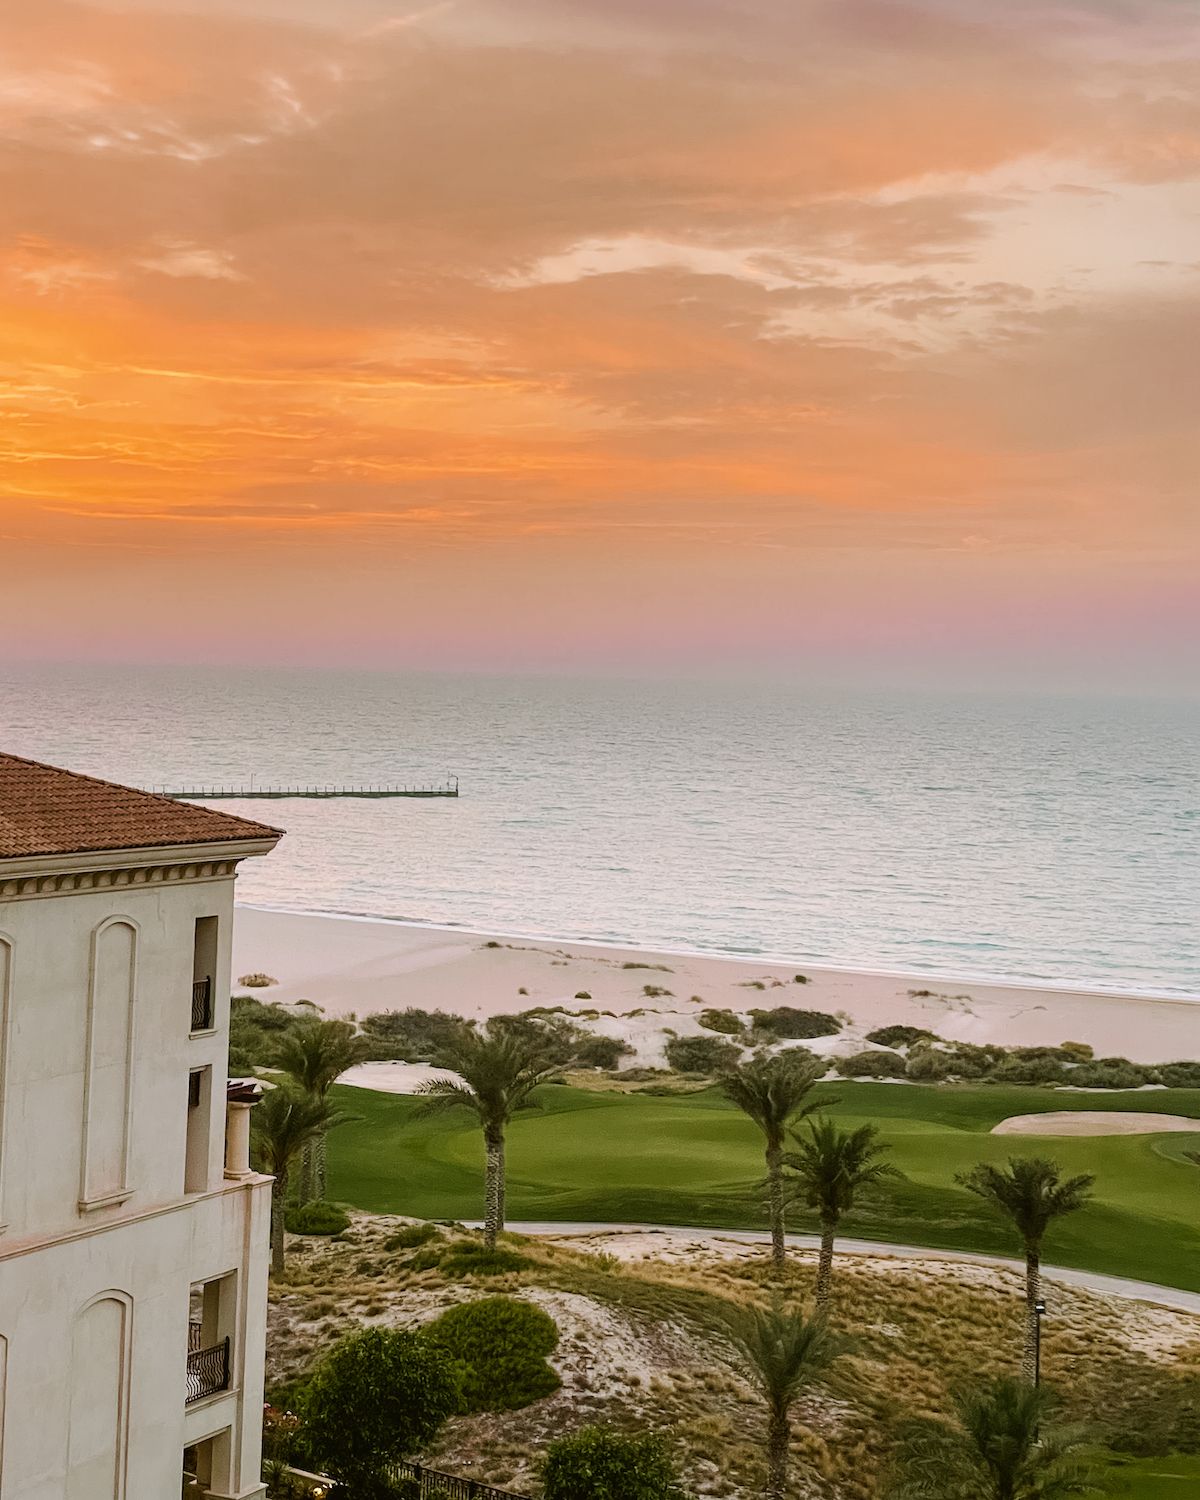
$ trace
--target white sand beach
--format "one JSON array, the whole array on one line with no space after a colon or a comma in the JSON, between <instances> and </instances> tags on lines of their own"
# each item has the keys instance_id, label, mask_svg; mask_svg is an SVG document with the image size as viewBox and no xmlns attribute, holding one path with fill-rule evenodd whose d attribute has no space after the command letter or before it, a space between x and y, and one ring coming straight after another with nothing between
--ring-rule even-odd
<instances>
[{"instance_id":1,"label":"white sand beach","mask_svg":"<svg viewBox=\"0 0 1200 1500\"><path fill-rule=\"evenodd\" d=\"M279 983L253 992L263 1001L314 1001L329 1018L417 1006L480 1018L544 1005L599 1012L590 1030L623 1037L637 1049L630 1062L658 1064L666 1027L680 1035L703 1034L696 1017L707 1006L740 1012L787 1005L837 1013L848 1022L842 1035L807 1044L828 1055L860 1050L865 1032L894 1022L922 1026L949 1040L1016 1045L1088 1042L1099 1056L1115 1055L1146 1063L1200 1057L1200 1002L865 972L715 955L655 953L630 948L519 938L340 916L290 913L239 905L234 932L234 975L265 971ZM404 1087L397 1074L391 1088Z\"/></svg>"}]
</instances>

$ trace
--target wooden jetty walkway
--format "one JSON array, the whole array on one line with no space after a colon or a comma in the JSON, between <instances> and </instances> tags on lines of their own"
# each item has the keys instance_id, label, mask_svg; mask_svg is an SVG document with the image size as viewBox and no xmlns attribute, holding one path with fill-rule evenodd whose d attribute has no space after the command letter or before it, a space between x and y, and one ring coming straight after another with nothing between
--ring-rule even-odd
<instances>
[{"instance_id":1,"label":"wooden jetty walkway","mask_svg":"<svg viewBox=\"0 0 1200 1500\"><path fill-rule=\"evenodd\" d=\"M319 785L285 787L275 786L218 786L181 789L155 788L160 794L176 800L206 800L223 799L254 800L358 798L363 799L404 798L458 798L460 781L455 777L444 783L421 786L353 786Z\"/></svg>"}]
</instances>

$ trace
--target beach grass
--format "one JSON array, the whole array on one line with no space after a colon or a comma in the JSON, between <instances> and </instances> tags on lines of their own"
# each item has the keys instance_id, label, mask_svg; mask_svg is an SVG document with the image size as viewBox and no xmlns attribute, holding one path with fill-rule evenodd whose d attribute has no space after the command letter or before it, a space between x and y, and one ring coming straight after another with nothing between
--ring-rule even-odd
<instances>
[{"instance_id":1,"label":"beach grass","mask_svg":"<svg viewBox=\"0 0 1200 1500\"><path fill-rule=\"evenodd\" d=\"M1001 1161L1012 1155L1049 1155L1069 1173L1092 1172L1097 1178L1094 1203L1051 1229L1045 1245L1046 1262L1200 1291L1200 1170L1184 1153L1200 1147L1200 1090L1082 1093L1025 1087L951 1085L920 1087L846 1081L820 1087L836 1119L849 1126L871 1121L880 1127L905 1178L888 1184L854 1210L842 1227L848 1237L1011 1255L1019 1253L1011 1232L953 1178L980 1160ZM542 1088L539 1109L519 1115L509 1128L508 1213L510 1220L633 1222L748 1229L764 1228L758 1184L763 1172L760 1138L751 1123L714 1089L686 1095L664 1096L586 1090L561 1085ZM330 1196L368 1211L441 1219L477 1219L482 1213L483 1150L478 1126L466 1112L428 1118L415 1098L341 1087L338 1100L358 1119L332 1132L329 1141ZM1158 1111L1197 1119L1197 1134L1090 1137L993 1136L990 1128L1010 1116L1068 1110ZM799 1232L815 1227L798 1209L788 1225Z\"/></svg>"}]
</instances>

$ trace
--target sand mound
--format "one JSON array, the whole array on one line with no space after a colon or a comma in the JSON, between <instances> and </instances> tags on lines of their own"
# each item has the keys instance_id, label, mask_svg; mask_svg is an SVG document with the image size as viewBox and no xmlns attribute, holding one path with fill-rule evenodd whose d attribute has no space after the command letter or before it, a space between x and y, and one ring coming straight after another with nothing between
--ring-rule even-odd
<instances>
[{"instance_id":1,"label":"sand mound","mask_svg":"<svg viewBox=\"0 0 1200 1500\"><path fill-rule=\"evenodd\" d=\"M1003 1120L993 1127L992 1134L1064 1136L1096 1136L1188 1132L1200 1134L1200 1119L1145 1112L1068 1111L1016 1116Z\"/></svg>"}]
</instances>

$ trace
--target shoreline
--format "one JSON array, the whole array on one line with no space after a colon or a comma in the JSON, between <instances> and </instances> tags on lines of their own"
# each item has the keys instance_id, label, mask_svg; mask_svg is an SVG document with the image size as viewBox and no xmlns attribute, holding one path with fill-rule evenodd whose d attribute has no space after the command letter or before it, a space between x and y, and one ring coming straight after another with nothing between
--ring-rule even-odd
<instances>
[{"instance_id":1,"label":"shoreline","mask_svg":"<svg viewBox=\"0 0 1200 1500\"><path fill-rule=\"evenodd\" d=\"M238 903L236 910L324 921L335 921L492 940L559 947L569 945L608 953L616 952L751 965L756 964L777 968L805 968L816 973L868 976L929 984L986 986L990 989L1045 992L1200 1006L1200 992L1106 986L1093 981L1077 982L1012 977L979 972L939 972L915 969L898 969L866 962L842 963L810 958L803 955L651 945L635 942L471 927L466 925L336 910L309 911L256 902Z\"/></svg>"},{"instance_id":2,"label":"shoreline","mask_svg":"<svg viewBox=\"0 0 1200 1500\"><path fill-rule=\"evenodd\" d=\"M1085 989L809 964L802 960L536 937L336 913L303 913L239 904L233 934L233 973L266 972L279 982L250 991L262 1002L314 1002L328 1017L366 1015L387 1010L440 1010L477 1019L543 1008L585 1015L589 1032L627 1043L626 1066L660 1067L669 1037L715 1036L699 1019L705 1009L745 1014L757 1008L812 1009L839 1017L843 1030L806 1044L830 1059L867 1048L866 1035L879 1027L900 1024L922 1027L949 1041L1029 1046L1084 1042L1100 1057L1121 1056L1140 1063L1200 1059L1200 997Z\"/></svg>"}]
</instances>

